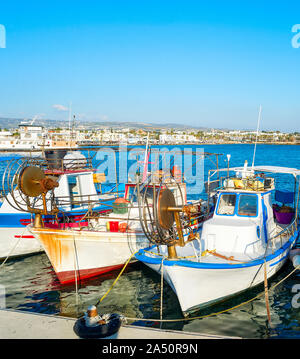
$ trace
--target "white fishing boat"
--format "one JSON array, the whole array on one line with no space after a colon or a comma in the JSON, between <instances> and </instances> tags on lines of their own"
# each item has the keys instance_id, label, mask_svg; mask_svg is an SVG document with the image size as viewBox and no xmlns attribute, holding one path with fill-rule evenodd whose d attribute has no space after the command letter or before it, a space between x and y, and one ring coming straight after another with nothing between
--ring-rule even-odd
<instances>
[{"instance_id":1,"label":"white fishing boat","mask_svg":"<svg viewBox=\"0 0 300 359\"><path fill-rule=\"evenodd\" d=\"M229 168L217 170L209 174L208 189L214 187L214 191L208 191L215 199L213 211L207 215L197 235L191 232L192 236L189 241L181 238L178 223L174 224L174 213L179 213L182 222L187 220L186 209L174 205L174 200L170 202L164 194L157 203L157 214L161 213L162 220L158 223L156 231L160 228L177 230L179 240L162 244L160 240L153 236L152 245L145 249L141 249L135 256L139 260L164 277L167 282L177 295L183 314L187 315L195 310L224 299L253 287L263 282L279 271L289 257L289 253L296 241L299 234L298 222L299 186L300 170L292 168L265 166L256 166L248 169L247 163L241 168ZM295 181L294 191L288 192L275 187L274 174L278 176L282 174L289 174ZM219 175L217 180L211 181L213 175ZM220 172L225 172L225 176L220 177ZM234 173L233 177L229 177L229 173Z\"/></svg>"},{"instance_id":2,"label":"white fishing boat","mask_svg":"<svg viewBox=\"0 0 300 359\"><path fill-rule=\"evenodd\" d=\"M34 225L30 225L28 229L38 240L42 245L60 282L67 283L100 275L123 266L126 261L139 249L149 246L149 242L140 223L139 216L140 210L135 199L137 189L135 184L126 184L124 197L116 199L112 205L112 209L104 211L92 211L85 216L82 220L77 223L68 223L63 226L59 226L54 222L45 224L40 228ZM178 191L178 185L168 184L175 196L179 196ZM185 191L185 184L181 183L180 188L181 191Z\"/></svg>"},{"instance_id":3,"label":"white fishing boat","mask_svg":"<svg viewBox=\"0 0 300 359\"><path fill-rule=\"evenodd\" d=\"M17 169L14 177L8 173L4 174L8 183L9 192L6 198L10 198L10 203L20 210L30 212L34 218L33 223L27 226L27 230L39 241L46 253L61 283L73 282L101 274L120 267L139 249L149 245L148 239L140 222L140 214L143 209L138 204L138 197L150 204L152 196L161 188L162 171L154 172L143 184L137 183L126 183L124 197L119 197L109 204L102 199L110 194L102 194L99 208L99 199L93 199L92 185L89 181L92 177L92 172L86 171L79 180L78 186L82 192L79 197L74 195L70 192L67 196L63 197L65 187L68 182L68 176L74 176L74 170L68 173L57 170L46 170L37 164L23 162ZM186 205L186 186L184 182L178 183L170 174L166 184L176 200L182 205ZM75 221L70 220L69 211L77 206L81 207L85 205L85 214ZM17 189L13 186L18 183ZM17 190L18 196L14 195Z\"/></svg>"},{"instance_id":4,"label":"white fishing boat","mask_svg":"<svg viewBox=\"0 0 300 359\"><path fill-rule=\"evenodd\" d=\"M3 201L0 206L0 260L10 257L22 256L42 252L44 247L40 243L27 228L28 224L33 223L33 213L28 213L25 197L21 194L16 186L17 180L17 173L24 164L31 165L42 165L44 168L44 173L57 181L59 186L53 190L56 198L56 205L64 211L68 217L68 220L75 222L81 219L88 207L87 199L93 202L93 206L97 208L108 209L107 205L111 205L112 201L116 198L116 194L112 193L101 193L97 192L97 176L88 159L80 153L76 152L65 152L63 158L49 157L45 160L38 158L15 158L10 161L4 173L2 187L5 188L4 193ZM43 204L42 201L34 203L36 208L42 208ZM62 224L65 219L61 216L57 216ZM50 220L44 215L43 221L46 223ZM105 188L102 187L103 192L105 192Z\"/></svg>"}]
</instances>

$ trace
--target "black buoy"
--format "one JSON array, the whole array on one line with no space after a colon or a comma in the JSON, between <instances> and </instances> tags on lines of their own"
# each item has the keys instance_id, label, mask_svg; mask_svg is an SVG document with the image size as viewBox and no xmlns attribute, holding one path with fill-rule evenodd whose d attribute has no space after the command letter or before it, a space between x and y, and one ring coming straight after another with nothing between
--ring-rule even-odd
<instances>
[{"instance_id":1,"label":"black buoy","mask_svg":"<svg viewBox=\"0 0 300 359\"><path fill-rule=\"evenodd\" d=\"M118 314L114 313L101 315L98 314L96 306L89 306L84 316L78 319L75 323L73 329L77 336L81 338L88 339L95 338L103 338L108 337L116 333L119 329L122 323L122 317Z\"/></svg>"}]
</instances>

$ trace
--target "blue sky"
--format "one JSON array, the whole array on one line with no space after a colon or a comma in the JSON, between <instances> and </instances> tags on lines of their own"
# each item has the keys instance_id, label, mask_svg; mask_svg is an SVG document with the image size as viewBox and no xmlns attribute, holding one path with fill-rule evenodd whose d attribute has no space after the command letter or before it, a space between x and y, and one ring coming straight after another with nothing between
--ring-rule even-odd
<instances>
[{"instance_id":1,"label":"blue sky","mask_svg":"<svg viewBox=\"0 0 300 359\"><path fill-rule=\"evenodd\" d=\"M150 122L155 123L173 123L220 128L256 129L259 104L263 108L261 126L265 130L299 131L300 105L300 48L293 48L291 42L294 35L291 30L294 24L300 24L300 1L177 1L161 0L59 1L0 1L0 23L6 28L6 48L0 48L0 116L31 118L35 115L53 119L68 119L68 105L72 102L72 111L79 118L89 120Z\"/></svg>"}]
</instances>

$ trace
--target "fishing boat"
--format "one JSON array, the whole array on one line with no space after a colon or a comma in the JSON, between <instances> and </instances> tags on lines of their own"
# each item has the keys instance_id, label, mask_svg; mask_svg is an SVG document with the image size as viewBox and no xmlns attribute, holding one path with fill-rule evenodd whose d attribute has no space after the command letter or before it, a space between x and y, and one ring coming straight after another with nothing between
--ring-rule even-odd
<instances>
[{"instance_id":1,"label":"fishing boat","mask_svg":"<svg viewBox=\"0 0 300 359\"><path fill-rule=\"evenodd\" d=\"M299 232L298 206L299 202L299 182L300 170L293 168L266 166L255 166L249 167L245 161L244 167L227 168L209 171L208 182L208 195L213 201L212 207L207 213L197 233L191 232L186 241L181 235L183 223L189 221L188 209L177 205L170 193L162 193L152 214L160 218L152 236L152 245L147 248L139 250L135 257L163 277L176 294L184 315L188 315L195 310L228 298L255 286L267 280L279 271L289 257L289 253L298 238ZM294 190L289 192L279 188L278 176L283 174L290 175L294 181ZM174 230L177 234L173 241L163 243L161 239L157 237L156 232L163 229L167 231ZM214 181L214 176L219 176Z\"/></svg>"},{"instance_id":2,"label":"fishing boat","mask_svg":"<svg viewBox=\"0 0 300 359\"><path fill-rule=\"evenodd\" d=\"M29 166L25 163L17 172L17 179L20 195L24 198L27 205L27 211L33 215L34 219L32 224L27 227L30 232L42 245L60 282L65 283L77 282L83 279L96 276L121 267L128 260L141 248L149 246L149 233L145 232L145 225L140 221L141 213L147 218L151 215L145 212L149 207L155 205L152 198L159 196L163 189L168 189L176 201L183 206L188 205L186 186L179 168L174 168L170 171L158 170L151 172L146 172L149 156L146 148L144 163L144 171L142 175L137 172L136 181L126 183L124 195L115 199L109 208L94 208L92 199L85 195L80 199L75 199L77 205L83 202L88 206L85 214L76 221L70 221L63 205L68 206L74 205L74 198L70 197L63 203L58 201L57 192L61 184L53 176L53 172L49 173L36 166ZM189 205L193 205L195 215L201 205L190 200ZM190 228L198 228L198 222L195 217ZM62 222L56 218L64 218ZM43 216L48 216L46 222ZM183 236L188 234L183 232Z\"/></svg>"},{"instance_id":3,"label":"fishing boat","mask_svg":"<svg viewBox=\"0 0 300 359\"><path fill-rule=\"evenodd\" d=\"M99 175L92 166L90 159L78 152L67 151L63 151L58 154L56 151L48 151L45 158L27 158L15 157L10 160L4 172L2 186L4 190L3 200L0 207L0 260L10 257L22 256L42 252L44 248L39 241L28 231L27 225L33 222L33 213L28 213L25 198L20 192L17 187L17 174L24 165L29 166L33 166L37 165L43 167L45 175L50 176L58 182L59 186L53 190L56 200L56 205L63 210L69 221L75 222L81 219L91 202L95 208L108 209L107 205L111 204L116 197L116 193L112 193L113 187L106 188L102 184L100 192L98 184ZM46 223L50 220L50 216L44 215L42 220ZM42 202L37 202L34 207L39 208L43 206ZM58 214L58 219L61 223L66 219Z\"/></svg>"},{"instance_id":4,"label":"fishing boat","mask_svg":"<svg viewBox=\"0 0 300 359\"><path fill-rule=\"evenodd\" d=\"M125 192L124 197L116 198L110 210L96 210L89 212L77 223L71 223L58 224L54 221L51 223L46 223L42 226L30 225L28 229L42 245L60 282L64 284L100 275L118 268L122 267L127 260L138 250L148 246L149 242L143 230L139 220L139 209L137 203L134 198L137 194L137 184L127 183L125 186ZM173 185L169 185L175 196L179 197L177 184ZM181 191L185 190L185 184L181 184L180 189Z\"/></svg>"}]
</instances>

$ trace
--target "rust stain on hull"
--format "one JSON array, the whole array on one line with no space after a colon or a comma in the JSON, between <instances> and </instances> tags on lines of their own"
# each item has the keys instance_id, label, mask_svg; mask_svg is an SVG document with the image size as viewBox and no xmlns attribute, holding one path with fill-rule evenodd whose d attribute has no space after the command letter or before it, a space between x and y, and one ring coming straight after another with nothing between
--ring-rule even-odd
<instances>
[{"instance_id":1,"label":"rust stain on hull","mask_svg":"<svg viewBox=\"0 0 300 359\"><path fill-rule=\"evenodd\" d=\"M55 232L48 233L48 231L44 229L38 230L40 229L33 229L32 231L39 239L42 244L49 259L55 271L60 271L63 267L63 263L69 260L74 261L74 251L73 236L60 235L59 231Z\"/></svg>"}]
</instances>

